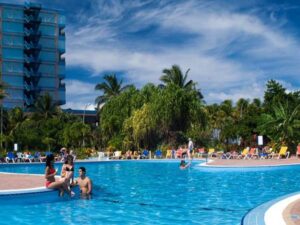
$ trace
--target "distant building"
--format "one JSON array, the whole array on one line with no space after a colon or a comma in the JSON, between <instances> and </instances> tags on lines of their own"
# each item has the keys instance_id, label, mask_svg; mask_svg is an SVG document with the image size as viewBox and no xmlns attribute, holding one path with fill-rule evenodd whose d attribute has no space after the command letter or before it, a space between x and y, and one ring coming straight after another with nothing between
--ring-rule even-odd
<instances>
[{"instance_id":1,"label":"distant building","mask_svg":"<svg viewBox=\"0 0 300 225\"><path fill-rule=\"evenodd\" d=\"M72 114L80 117L84 123L90 124L94 126L98 126L99 120L98 115L96 110L79 110L67 109L62 110L66 113Z\"/></svg>"},{"instance_id":2,"label":"distant building","mask_svg":"<svg viewBox=\"0 0 300 225\"><path fill-rule=\"evenodd\" d=\"M65 17L60 11L42 8L40 4L29 3L24 5L17 5L0 3L0 52L1 56L0 58L1 80L7 85L6 92L9 95L2 101L4 108L12 108L18 106L23 108L27 108L33 105L38 97L48 92L51 96L56 105L61 105L65 104L65 85L63 81L65 78L65 59L63 55L65 52Z\"/></svg>"}]
</instances>

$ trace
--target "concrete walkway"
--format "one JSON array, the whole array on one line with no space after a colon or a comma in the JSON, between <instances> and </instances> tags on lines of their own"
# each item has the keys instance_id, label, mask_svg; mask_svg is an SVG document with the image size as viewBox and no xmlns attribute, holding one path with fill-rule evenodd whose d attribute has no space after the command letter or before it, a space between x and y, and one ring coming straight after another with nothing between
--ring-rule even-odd
<instances>
[{"instance_id":1,"label":"concrete walkway","mask_svg":"<svg viewBox=\"0 0 300 225\"><path fill-rule=\"evenodd\" d=\"M4 190L21 189L27 189L32 188L45 187L45 179L43 175L30 175L26 174L0 173L0 190Z\"/></svg>"},{"instance_id":2,"label":"concrete walkway","mask_svg":"<svg viewBox=\"0 0 300 225\"><path fill-rule=\"evenodd\" d=\"M291 225L300 225L300 198L299 200L292 202L294 203L289 204L287 208L285 209L283 213L283 217L286 223L286 224Z\"/></svg>"},{"instance_id":3,"label":"concrete walkway","mask_svg":"<svg viewBox=\"0 0 300 225\"><path fill-rule=\"evenodd\" d=\"M299 164L300 166L300 159L293 158L285 159L262 159L264 160L256 159L245 160L241 159L218 159L212 158L207 164L207 166L211 166L230 167L248 167L265 166L269 166L288 165L295 165Z\"/></svg>"}]
</instances>

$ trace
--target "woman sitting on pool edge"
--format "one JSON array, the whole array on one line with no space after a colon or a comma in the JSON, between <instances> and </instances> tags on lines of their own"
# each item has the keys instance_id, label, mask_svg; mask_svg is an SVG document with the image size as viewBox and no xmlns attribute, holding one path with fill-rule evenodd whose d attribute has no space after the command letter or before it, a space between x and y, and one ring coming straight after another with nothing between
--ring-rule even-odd
<instances>
[{"instance_id":1,"label":"woman sitting on pool edge","mask_svg":"<svg viewBox=\"0 0 300 225\"><path fill-rule=\"evenodd\" d=\"M72 195L73 197L74 193L70 191L67 184L65 179L63 180L56 181L55 178L56 173L57 175L57 170L54 169L54 156L51 154L46 156L46 163L45 176L46 182L45 184L47 189L58 189L60 192L60 196L62 196L65 190L71 197Z\"/></svg>"},{"instance_id":2,"label":"woman sitting on pool edge","mask_svg":"<svg viewBox=\"0 0 300 225\"><path fill-rule=\"evenodd\" d=\"M190 162L188 163L185 162L185 160L181 160L180 164L179 168L180 166L180 169L184 169L188 168L191 164Z\"/></svg>"},{"instance_id":3,"label":"woman sitting on pool edge","mask_svg":"<svg viewBox=\"0 0 300 225\"><path fill-rule=\"evenodd\" d=\"M73 157L72 155L68 155L66 158L66 159L62 167L61 172L61 178L62 180L65 179L67 184L75 182L74 181L74 166Z\"/></svg>"}]
</instances>

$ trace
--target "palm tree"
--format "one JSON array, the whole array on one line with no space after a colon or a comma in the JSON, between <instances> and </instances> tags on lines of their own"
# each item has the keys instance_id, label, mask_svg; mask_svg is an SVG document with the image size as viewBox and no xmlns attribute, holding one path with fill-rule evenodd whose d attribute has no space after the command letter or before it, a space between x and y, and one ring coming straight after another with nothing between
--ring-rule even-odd
<instances>
[{"instance_id":1,"label":"palm tree","mask_svg":"<svg viewBox=\"0 0 300 225\"><path fill-rule=\"evenodd\" d=\"M273 113L267 114L262 114L262 125L258 128L264 133L276 142L290 144L296 144L297 140L300 136L299 127L300 129L300 113L299 115L300 104L293 108L289 107L288 102L285 104L280 103L273 106Z\"/></svg>"},{"instance_id":2,"label":"palm tree","mask_svg":"<svg viewBox=\"0 0 300 225\"><path fill-rule=\"evenodd\" d=\"M57 105L53 102L52 98L49 93L44 94L46 95L39 96L34 106L35 111L38 117L42 117L47 119L58 113L58 109Z\"/></svg>"},{"instance_id":3,"label":"palm tree","mask_svg":"<svg viewBox=\"0 0 300 225\"><path fill-rule=\"evenodd\" d=\"M240 117L238 118L242 118L244 113L245 114L246 114L248 109L249 103L249 101L243 98L241 98L237 101L236 105L236 109L237 115Z\"/></svg>"},{"instance_id":4,"label":"palm tree","mask_svg":"<svg viewBox=\"0 0 300 225\"><path fill-rule=\"evenodd\" d=\"M3 82L0 82L0 100L4 99L7 95L5 92L5 90L4 90L6 86Z\"/></svg>"},{"instance_id":5,"label":"palm tree","mask_svg":"<svg viewBox=\"0 0 300 225\"><path fill-rule=\"evenodd\" d=\"M97 97L95 101L96 104L98 109L101 104L105 103L110 99L113 97L118 95L127 89L131 87L133 87L133 85L126 85L122 87L122 85L123 81L121 79L119 82L115 74L110 74L112 75L105 75L104 78L104 82L100 83L95 86L95 90L98 90L103 91L103 95Z\"/></svg>"},{"instance_id":6,"label":"palm tree","mask_svg":"<svg viewBox=\"0 0 300 225\"><path fill-rule=\"evenodd\" d=\"M195 89L196 83L192 81L194 80L189 80L187 83L188 72L189 74L190 69L187 70L183 76L183 74L179 66L177 65L173 65L171 69L165 69L163 70L163 74L160 78L161 81L167 85L170 84L174 84L181 88L188 90L197 90ZM203 100L203 96L199 89L198 91L197 89L198 98Z\"/></svg>"},{"instance_id":7,"label":"palm tree","mask_svg":"<svg viewBox=\"0 0 300 225\"><path fill-rule=\"evenodd\" d=\"M6 94L5 89L8 86L2 81L0 81L0 98L1 104L0 108L1 106L0 113L1 113L0 118L0 128L1 132L0 130L1 139L4 139L3 138L3 111L3 99L7 96L7 92ZM2 150L3 145L2 144L2 140L1 141L1 144L0 145ZM1 77L1 72L0 75Z\"/></svg>"}]
</instances>

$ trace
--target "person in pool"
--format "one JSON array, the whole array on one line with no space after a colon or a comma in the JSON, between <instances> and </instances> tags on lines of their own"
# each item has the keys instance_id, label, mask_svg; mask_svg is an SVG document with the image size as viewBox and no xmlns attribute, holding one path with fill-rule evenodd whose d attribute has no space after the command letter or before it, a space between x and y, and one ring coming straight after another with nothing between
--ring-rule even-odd
<instances>
[{"instance_id":1,"label":"person in pool","mask_svg":"<svg viewBox=\"0 0 300 225\"><path fill-rule=\"evenodd\" d=\"M79 187L80 189L81 195L88 196L92 194L92 182L89 177L86 176L86 171L85 167L80 167L79 170L79 176L75 182Z\"/></svg>"},{"instance_id":2,"label":"person in pool","mask_svg":"<svg viewBox=\"0 0 300 225\"><path fill-rule=\"evenodd\" d=\"M51 154L46 156L46 160L45 177L46 181L45 184L46 188L51 189L58 189L60 192L60 196L62 196L65 190L70 196L72 196L74 195L74 193L70 191L67 184L65 180L60 180L56 181L55 177L57 173L57 170L54 169L54 156Z\"/></svg>"},{"instance_id":3,"label":"person in pool","mask_svg":"<svg viewBox=\"0 0 300 225\"><path fill-rule=\"evenodd\" d=\"M190 162L188 163L185 162L185 160L181 160L180 164L179 168L180 166L180 169L185 169L189 167L191 163Z\"/></svg>"}]
</instances>

